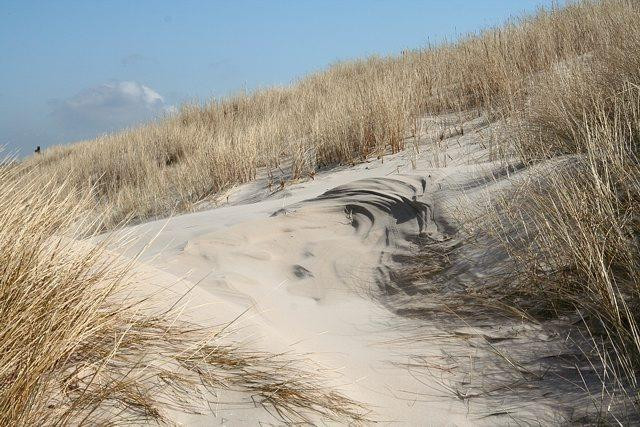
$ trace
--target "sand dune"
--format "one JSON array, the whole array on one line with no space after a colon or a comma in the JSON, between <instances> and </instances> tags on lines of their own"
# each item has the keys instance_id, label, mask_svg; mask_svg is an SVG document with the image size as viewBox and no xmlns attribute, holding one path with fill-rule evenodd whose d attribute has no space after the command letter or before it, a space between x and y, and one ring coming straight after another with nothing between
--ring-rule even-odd
<instances>
[{"instance_id":1,"label":"sand dune","mask_svg":"<svg viewBox=\"0 0 640 427\"><path fill-rule=\"evenodd\" d=\"M639 423L640 319L640 165L638 161L640 126L640 37L636 37L640 10L636 1L575 2L551 7L460 40L386 56L337 63L287 86L259 89L187 106L157 121L72 145L45 148L23 159L0 161L0 256L3 260L1 291L0 425L92 424L243 425L397 425L635 425Z\"/></svg>"},{"instance_id":2,"label":"sand dune","mask_svg":"<svg viewBox=\"0 0 640 427\"><path fill-rule=\"evenodd\" d=\"M478 118L465 123L466 134L445 139L439 148L429 144L430 136L426 134L415 149L350 167L320 173L314 178L271 193L260 180L232 190L219 207L131 227L122 232L142 237L124 253L133 254L145 247L140 262L147 289L162 289L160 300L169 305L180 299L185 317L202 325L219 325L233 321L233 339L253 349L303 356L320 380L368 408L367 420L388 423L443 425L485 425L568 420L583 413L576 400L581 397L576 388L540 374L534 386L522 378L542 372L569 376L553 359L565 349L560 336L548 325L527 324L504 318L470 324L447 315L445 304L460 302L459 311L465 312L464 292L513 270L509 257L493 240L482 219L500 197L514 197L523 184L534 181L544 187L549 171L573 164L572 158L561 158L529 168L492 161L482 142L500 130ZM245 394L220 390L212 400L220 402L211 415L174 414L177 421L192 425L263 423L279 424L283 421ZM428 276L424 281L406 280L417 260L419 270ZM526 230L512 229L514 239ZM472 315L478 306L469 304ZM426 247L432 253L419 253Z\"/></svg>"},{"instance_id":3,"label":"sand dune","mask_svg":"<svg viewBox=\"0 0 640 427\"><path fill-rule=\"evenodd\" d=\"M433 278L451 291L466 281L491 274L500 264L499 253L489 262L486 253L460 243L460 222L477 214L496 195L507 194L536 171L518 171L516 167L489 161L491 154L480 147L497 130L477 118L465 124L467 134L446 139L441 149L429 148L427 135L414 150L351 167L319 173L314 179L291 185L270 195L260 181L234 189L221 207L136 226L123 231L141 237L126 253L134 254L147 244L140 263L150 290L159 286L167 304L187 293L184 316L201 324L218 325L236 319L234 338L260 350L305 355L327 384L368 407L371 422L440 425L491 424L519 419L552 419L557 413L541 400L534 404L520 400L508 407L493 407L496 401L458 399L447 385L449 380L459 374L445 370L417 374L410 366L415 355L440 361L445 353L458 350L457 357L468 357L454 334L445 334L441 325L423 314L435 303L427 290L402 282L403 259L415 254L418 239L459 251L452 264ZM221 391L213 414L199 416L176 414L176 420L190 425L241 424L249 422L279 423L279 419L252 402L251 396ZM471 328L456 334L500 337L500 322L480 333ZM491 350L477 346L472 350L479 361L487 359ZM518 348L530 351L526 338Z\"/></svg>"}]
</instances>

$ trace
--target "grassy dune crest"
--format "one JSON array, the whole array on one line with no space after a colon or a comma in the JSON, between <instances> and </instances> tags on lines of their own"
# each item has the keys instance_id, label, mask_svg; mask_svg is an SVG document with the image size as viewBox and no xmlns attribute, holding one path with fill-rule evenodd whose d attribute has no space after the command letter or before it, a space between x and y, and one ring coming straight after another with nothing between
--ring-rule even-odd
<instances>
[{"instance_id":1,"label":"grassy dune crest","mask_svg":"<svg viewBox=\"0 0 640 427\"><path fill-rule=\"evenodd\" d=\"M530 97L537 94L539 80L548 73L586 57L600 58L612 48L618 48L637 32L638 7L634 2L614 0L602 2L581 2L554 11L541 11L537 14L453 43L407 52L400 56L383 58L377 57L337 64L324 71L306 77L289 87L267 89L211 101L205 105L184 106L178 114L145 126L73 145L53 148L25 163L43 175L60 181L69 180L75 189L91 193L94 206L107 214L111 226L127 219L142 219L192 210L195 204L231 186L252 180L261 167L269 173L287 167L287 177L295 179L311 174L320 167L351 163L403 149L407 139L421 131L418 120L423 114L484 109L497 117L510 116L524 107ZM279 178L274 178L274 185L280 185Z\"/></svg>"}]
</instances>

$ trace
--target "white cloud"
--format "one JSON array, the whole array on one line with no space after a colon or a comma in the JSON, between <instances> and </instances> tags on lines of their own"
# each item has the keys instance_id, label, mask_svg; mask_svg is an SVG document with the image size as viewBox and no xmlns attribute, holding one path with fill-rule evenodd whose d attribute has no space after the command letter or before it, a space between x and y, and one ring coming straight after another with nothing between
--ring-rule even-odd
<instances>
[{"instance_id":1,"label":"white cloud","mask_svg":"<svg viewBox=\"0 0 640 427\"><path fill-rule=\"evenodd\" d=\"M114 81L85 89L69 99L52 101L52 116L64 129L86 133L97 133L114 130L156 118L175 111L175 107L166 104L162 96L157 92L149 87L133 81Z\"/></svg>"}]
</instances>

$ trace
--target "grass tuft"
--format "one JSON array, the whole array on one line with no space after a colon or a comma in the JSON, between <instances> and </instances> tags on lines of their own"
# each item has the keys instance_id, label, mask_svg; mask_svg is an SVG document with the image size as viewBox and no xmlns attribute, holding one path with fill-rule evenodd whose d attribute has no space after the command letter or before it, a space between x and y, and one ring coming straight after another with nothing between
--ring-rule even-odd
<instances>
[{"instance_id":1,"label":"grass tuft","mask_svg":"<svg viewBox=\"0 0 640 427\"><path fill-rule=\"evenodd\" d=\"M2 267L0 271L0 425L126 424L146 421L171 422L170 411L205 413L221 390L236 391L252 398L255 404L270 411L281 421L304 422L314 418L346 422L364 421L367 413L362 406L322 383L323 375L306 360L289 355L252 352L227 343L222 331L204 328L178 320L178 311L156 313L145 299L131 296L133 262L124 262L105 250L109 240L97 245L86 245L73 238L96 226L85 220L89 203L77 204L81 198L68 188L53 182L43 185L15 164L5 164L0 169L0 256Z\"/></svg>"}]
</instances>

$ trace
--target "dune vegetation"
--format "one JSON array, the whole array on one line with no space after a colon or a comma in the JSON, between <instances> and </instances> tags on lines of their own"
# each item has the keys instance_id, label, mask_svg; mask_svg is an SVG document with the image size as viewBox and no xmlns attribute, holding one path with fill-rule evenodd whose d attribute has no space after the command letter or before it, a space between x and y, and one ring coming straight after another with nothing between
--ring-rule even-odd
<instances>
[{"instance_id":1,"label":"dune vegetation","mask_svg":"<svg viewBox=\"0 0 640 427\"><path fill-rule=\"evenodd\" d=\"M411 140L423 132L421 117L446 113L485 115L504 124L506 138L496 142L495 151L502 160L530 165L561 157L574 159L575 167L550 176L555 185L543 189L531 184L520 199L504 203L514 222L526 220L531 244L510 252L523 274L509 287L492 289L492 296L535 318L557 317L578 312L598 345L608 373L637 399L640 365L640 161L640 4L632 0L582 1L538 13L456 41L406 52L394 57L376 57L337 64L284 88L271 88L182 107L178 113L149 124L92 140L46 149L43 153L0 168L0 211L0 324L0 424L15 425L94 416L105 402L129 415L162 420L161 399L144 380L149 372L136 372L144 356L138 348L157 348L168 360L153 373L166 378L175 403L193 387L214 386L222 371L227 383L277 400L268 403L294 420L298 403L330 419L362 420L361 408L343 396L326 392L299 372L282 370L270 357L212 345L208 334L180 334L192 328L140 310L137 303L114 304L128 280L128 264L109 260L104 247L73 251L67 240L94 230L113 229L121 224L190 211L229 188L267 174L275 190L291 181L312 178L318 169L350 164L411 148ZM272 394L267 391L280 374L292 377L290 393ZM242 363L224 367L226 357L210 356L225 349ZM172 376L176 365L189 372L183 377Z\"/></svg>"},{"instance_id":2,"label":"dune vegetation","mask_svg":"<svg viewBox=\"0 0 640 427\"><path fill-rule=\"evenodd\" d=\"M247 350L224 339L234 327L204 328L179 320L179 308L159 309L145 297L136 297L132 290L140 279L130 273L134 261L122 259L107 250L108 240L98 245L81 245L74 239L95 225L79 222L90 205L70 188L51 183L44 186L21 168L4 164L0 171L0 255L2 266L0 276L0 425L32 425L127 424L143 422L168 423L168 412L175 409L191 413L203 412L217 399L215 391L224 390L249 393L257 404L288 422L305 422L309 413L328 420L358 422L366 419L366 412L360 405L323 384L322 375L311 369L305 358Z\"/></svg>"},{"instance_id":3,"label":"dune vegetation","mask_svg":"<svg viewBox=\"0 0 640 427\"><path fill-rule=\"evenodd\" d=\"M626 29L624 36L609 41L609 46L601 52L594 51L574 63L563 65L541 77L536 86L536 93L529 97L526 107L519 113L513 146L527 165L555 157L570 166L551 171L545 179L546 186L535 182L525 185L520 197L504 202L512 222L523 221L528 228L526 248L514 250L512 241L505 235L504 245L519 265L520 277L512 286L495 290L493 297L517 302L517 307L539 318L555 318L577 313L585 320L587 332L598 344L594 350L604 367L603 377L618 385L626 384L636 405L640 367L640 338L638 327L640 308L640 120L640 33L620 20L606 24Z\"/></svg>"},{"instance_id":4,"label":"dune vegetation","mask_svg":"<svg viewBox=\"0 0 640 427\"><path fill-rule=\"evenodd\" d=\"M127 220L139 220L192 210L194 205L231 186L254 179L261 168L274 175L274 187L281 185L280 180L304 178L320 168L353 163L372 156L380 156L403 149L408 139L420 131L418 119L426 114L460 111L488 112L494 117L514 117L526 107L550 72L561 82L567 78L557 69L565 67L569 73L583 62L604 64L618 50L623 56L634 41L637 7L631 2L583 2L559 10L545 11L478 35L471 35L458 42L407 52L397 57L376 57L337 64L324 71L306 77L289 87L268 89L212 100L207 105L184 105L178 114L138 128L71 145L51 148L26 162L40 174L61 181L68 180L74 188L91 194L96 207L105 213L111 225ZM623 79L623 73L633 73L632 63L625 63L619 73L613 68L613 79ZM279 168L287 169L284 177L276 177Z\"/></svg>"}]
</instances>

